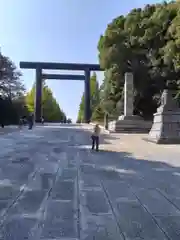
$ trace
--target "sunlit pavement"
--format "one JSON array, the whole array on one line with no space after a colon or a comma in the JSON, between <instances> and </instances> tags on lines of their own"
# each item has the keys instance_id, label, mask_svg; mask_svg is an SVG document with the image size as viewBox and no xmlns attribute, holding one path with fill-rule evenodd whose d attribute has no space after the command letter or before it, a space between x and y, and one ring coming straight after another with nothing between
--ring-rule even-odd
<instances>
[{"instance_id":1,"label":"sunlit pavement","mask_svg":"<svg viewBox=\"0 0 180 240\"><path fill-rule=\"evenodd\" d=\"M0 136L0 211L1 217L0 240L18 240L31 239L36 240L41 239L48 240L52 239L67 240L81 239L85 240L138 240L142 239L149 240L180 239L180 167L180 155L176 154L164 156L154 152L152 159L138 159L126 151L118 152L111 148L112 135L102 135L101 140L103 148L100 152L91 152L90 147L90 132L79 125L69 125L52 124L43 126L38 126L31 131L27 129L6 134ZM176 161L176 167L171 165L171 160ZM143 155L147 154L142 145Z\"/></svg>"}]
</instances>

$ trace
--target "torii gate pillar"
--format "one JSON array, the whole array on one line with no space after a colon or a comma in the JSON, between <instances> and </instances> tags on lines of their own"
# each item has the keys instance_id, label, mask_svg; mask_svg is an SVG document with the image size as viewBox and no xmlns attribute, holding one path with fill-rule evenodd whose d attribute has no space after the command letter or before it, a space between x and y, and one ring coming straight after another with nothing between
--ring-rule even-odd
<instances>
[{"instance_id":1,"label":"torii gate pillar","mask_svg":"<svg viewBox=\"0 0 180 240\"><path fill-rule=\"evenodd\" d=\"M84 99L85 103L83 104L85 104L84 115L84 119L86 123L89 123L91 118L91 98L90 94L91 96L90 89L90 72L89 70L85 70L85 77L84 88L85 86L84 93Z\"/></svg>"},{"instance_id":2,"label":"torii gate pillar","mask_svg":"<svg viewBox=\"0 0 180 240\"><path fill-rule=\"evenodd\" d=\"M40 123L42 118L42 80L43 82L42 75L42 70L41 68L37 68L36 71L36 79L35 96L35 102L34 100L35 107L35 112L34 110L35 117L34 115L35 119L35 122Z\"/></svg>"}]
</instances>

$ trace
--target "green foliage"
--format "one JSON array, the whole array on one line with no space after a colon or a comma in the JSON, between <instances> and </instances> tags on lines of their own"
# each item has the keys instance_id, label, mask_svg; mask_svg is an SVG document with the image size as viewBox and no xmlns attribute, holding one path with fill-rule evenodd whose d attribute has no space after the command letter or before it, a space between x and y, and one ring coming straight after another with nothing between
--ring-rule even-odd
<instances>
[{"instance_id":1,"label":"green foliage","mask_svg":"<svg viewBox=\"0 0 180 240\"><path fill-rule=\"evenodd\" d=\"M21 72L19 72L14 64L9 58L5 56L0 52L0 95L4 97L7 97L11 99L18 98L18 97L23 95L25 90L24 86L21 79L20 80L21 74Z\"/></svg>"},{"instance_id":2,"label":"green foliage","mask_svg":"<svg viewBox=\"0 0 180 240\"><path fill-rule=\"evenodd\" d=\"M45 120L45 121L52 122L57 122L66 120L66 116L64 112L60 109L59 105L56 100L53 96L52 92L43 82L42 99L42 113ZM34 112L34 108L35 90L35 85L34 85L31 90L26 96L26 101L27 107L30 112Z\"/></svg>"},{"instance_id":3,"label":"green foliage","mask_svg":"<svg viewBox=\"0 0 180 240\"><path fill-rule=\"evenodd\" d=\"M25 89L23 83L21 79L21 74L17 69L13 62L9 58L5 56L0 52L0 111L0 122L6 124L17 124L20 116L25 115L29 112L28 111L25 105L24 96L23 98Z\"/></svg>"},{"instance_id":4,"label":"green foliage","mask_svg":"<svg viewBox=\"0 0 180 240\"><path fill-rule=\"evenodd\" d=\"M90 79L91 98L91 111L92 113L98 104L99 102L99 85L98 85L96 73L93 73L93 74ZM84 101L84 93L83 93L80 104L78 114L77 122L83 122L84 118L84 112L85 108Z\"/></svg>"},{"instance_id":5,"label":"green foliage","mask_svg":"<svg viewBox=\"0 0 180 240\"><path fill-rule=\"evenodd\" d=\"M152 5L148 5L142 9L134 9L126 16L120 16L113 20L107 27L106 31L100 38L98 45L100 65L105 69L105 76L103 84L103 93L101 97L101 108L110 114L116 114L117 103L123 99L124 74L129 71L134 73L134 85L135 91L134 110L135 114L141 115L145 118L151 118L158 105L158 100L167 80L179 80L180 72L180 2L172 2L168 4L166 3Z\"/></svg>"}]
</instances>

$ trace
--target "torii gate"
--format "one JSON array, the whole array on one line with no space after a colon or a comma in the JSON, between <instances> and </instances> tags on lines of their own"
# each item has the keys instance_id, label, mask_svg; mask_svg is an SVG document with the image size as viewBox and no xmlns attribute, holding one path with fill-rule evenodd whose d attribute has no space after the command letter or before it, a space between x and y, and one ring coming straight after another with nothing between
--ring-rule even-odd
<instances>
[{"instance_id":1,"label":"torii gate","mask_svg":"<svg viewBox=\"0 0 180 240\"><path fill-rule=\"evenodd\" d=\"M25 69L35 69L36 71L36 85L35 106L35 120L37 123L41 122L42 112L42 83L43 79L49 79L70 80L83 80L84 82L84 92L85 106L84 119L86 123L89 123L91 118L91 109L90 102L91 98L90 89L90 72L93 71L99 71L103 70L101 69L99 64L89 64L67 63L63 63L43 62L20 62L20 68ZM61 74L43 74L42 71L43 69L56 70L63 70L84 71L84 75L71 75L65 74L67 75Z\"/></svg>"}]
</instances>

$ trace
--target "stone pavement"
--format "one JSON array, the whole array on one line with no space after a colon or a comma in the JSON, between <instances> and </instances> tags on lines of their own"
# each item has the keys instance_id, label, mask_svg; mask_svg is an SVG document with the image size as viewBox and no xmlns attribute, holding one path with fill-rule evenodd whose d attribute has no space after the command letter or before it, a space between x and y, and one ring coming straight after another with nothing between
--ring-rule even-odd
<instances>
[{"instance_id":1,"label":"stone pavement","mask_svg":"<svg viewBox=\"0 0 180 240\"><path fill-rule=\"evenodd\" d=\"M149 240L162 240L169 239L180 240L180 157L179 146L163 146L159 147L144 142L139 136L115 135L103 134L101 138L102 148L100 152L91 152L90 147L90 131L77 125L57 125L39 126L31 131L25 129L0 136L0 216L0 240L22 240L26 239L35 240L49 240L53 239L62 240L138 240L142 239Z\"/></svg>"}]
</instances>

